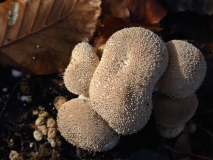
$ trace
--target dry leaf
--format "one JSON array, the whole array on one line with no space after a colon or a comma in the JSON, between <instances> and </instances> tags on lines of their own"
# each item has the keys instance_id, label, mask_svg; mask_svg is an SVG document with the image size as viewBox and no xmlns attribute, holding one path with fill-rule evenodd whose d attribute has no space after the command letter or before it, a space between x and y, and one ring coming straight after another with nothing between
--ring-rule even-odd
<instances>
[{"instance_id":1,"label":"dry leaf","mask_svg":"<svg viewBox=\"0 0 213 160\"><path fill-rule=\"evenodd\" d=\"M125 0L125 3L126 5L129 9L131 14L130 15L130 20L137 21L138 21L144 25L150 25L154 24L159 23L162 18L167 14L167 10L162 6L159 0Z\"/></svg>"},{"instance_id":2,"label":"dry leaf","mask_svg":"<svg viewBox=\"0 0 213 160\"><path fill-rule=\"evenodd\" d=\"M114 17L121 18L127 20L130 18L130 14L129 10L126 5L125 2L125 0L103 0L101 5L102 7L103 13L101 14L106 15L110 15Z\"/></svg>"},{"instance_id":3,"label":"dry leaf","mask_svg":"<svg viewBox=\"0 0 213 160\"><path fill-rule=\"evenodd\" d=\"M103 0L102 6L103 12L104 15L109 14L114 17L123 19L123 20L127 21L131 21L138 22L141 24L146 25L150 25L158 23L166 14L167 12L161 4L159 0L115 0L117 1L111 0Z\"/></svg>"},{"instance_id":4,"label":"dry leaf","mask_svg":"<svg viewBox=\"0 0 213 160\"><path fill-rule=\"evenodd\" d=\"M0 4L0 22L1 26L0 35L0 64L3 65L12 67L19 70L34 74L47 74L64 71L69 61L72 49L78 43L82 41L88 42L92 37L96 27L95 25L100 14L100 0L24 0L8 0Z\"/></svg>"}]
</instances>

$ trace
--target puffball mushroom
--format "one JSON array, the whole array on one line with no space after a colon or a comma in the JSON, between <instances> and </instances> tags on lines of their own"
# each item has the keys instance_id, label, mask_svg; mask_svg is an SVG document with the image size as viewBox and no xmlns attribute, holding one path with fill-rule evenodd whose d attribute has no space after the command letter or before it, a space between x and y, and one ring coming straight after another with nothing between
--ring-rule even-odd
<instances>
[{"instance_id":1,"label":"puffball mushroom","mask_svg":"<svg viewBox=\"0 0 213 160\"><path fill-rule=\"evenodd\" d=\"M113 34L108 40L105 45L102 57L100 63L95 71L90 83L89 94L92 107L117 133L125 135L134 133L142 128L147 122L150 117L152 106L152 102L151 100L154 87L157 81L164 72L167 66L168 58L167 48L161 38L149 30L139 27L133 27L120 30Z\"/></svg>"},{"instance_id":2,"label":"puffball mushroom","mask_svg":"<svg viewBox=\"0 0 213 160\"><path fill-rule=\"evenodd\" d=\"M157 83L157 88L163 93L175 98L185 98L194 93L198 88L201 84L205 76L206 72L206 64L203 56L201 52L196 47L191 44L184 41L178 40L173 40L166 43L167 49L168 49L169 59L168 67L163 75L159 80Z\"/></svg>"},{"instance_id":3,"label":"puffball mushroom","mask_svg":"<svg viewBox=\"0 0 213 160\"><path fill-rule=\"evenodd\" d=\"M96 68L99 63L99 59L97 55L94 53L93 48L90 44L83 42L78 44L73 48L71 61L65 71L64 76L64 81L66 88L71 92L80 95L88 96L88 91L91 78Z\"/></svg>"},{"instance_id":4,"label":"puffball mushroom","mask_svg":"<svg viewBox=\"0 0 213 160\"><path fill-rule=\"evenodd\" d=\"M76 146L87 150L100 151L108 150L115 146L120 137L116 133L125 135L134 133L143 128L149 119L152 109L152 94L155 85L159 89L161 93L171 96L159 95L153 97L154 114L157 121L157 131L164 137L172 138L178 135L183 129L186 123L194 114L197 107L197 98L194 92L200 85L205 75L206 67L203 56L197 48L187 42L175 40L166 44L155 34L149 30L138 27L124 28L111 36L103 47L99 48L98 52L102 54L101 63L93 51L92 46L86 43L81 43L76 45L72 53L72 59L65 72L64 79L65 85L69 91L80 95L79 98L73 99L63 104L58 111L58 117L57 122L58 128L64 138L69 142ZM168 63L168 55L169 57L169 66Z\"/></svg>"},{"instance_id":5,"label":"puffball mushroom","mask_svg":"<svg viewBox=\"0 0 213 160\"><path fill-rule=\"evenodd\" d=\"M158 123L159 123L164 126L171 127L176 127L186 123L194 114L197 108L198 104L198 100L196 94L193 93L192 95L186 98L182 99L175 99L167 96L161 95L154 95L152 101L153 99L153 105L154 115Z\"/></svg>"},{"instance_id":6,"label":"puffball mushroom","mask_svg":"<svg viewBox=\"0 0 213 160\"><path fill-rule=\"evenodd\" d=\"M119 140L120 136L116 134L98 114L93 110L92 111L91 105L89 99L84 98L80 97L82 98L76 98L66 102L61 106L58 112L57 124L60 131L62 135L66 140L74 145L82 148L87 150L98 151L103 151L108 150L115 146Z\"/></svg>"}]
</instances>

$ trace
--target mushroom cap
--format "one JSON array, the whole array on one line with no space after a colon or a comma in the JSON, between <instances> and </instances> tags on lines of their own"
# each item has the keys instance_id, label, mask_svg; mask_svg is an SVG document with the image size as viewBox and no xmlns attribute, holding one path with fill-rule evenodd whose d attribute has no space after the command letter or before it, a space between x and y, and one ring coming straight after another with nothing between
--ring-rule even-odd
<instances>
[{"instance_id":1,"label":"mushroom cap","mask_svg":"<svg viewBox=\"0 0 213 160\"><path fill-rule=\"evenodd\" d=\"M36 129L33 133L33 135L36 141L41 141L43 139L43 135L41 131L37 130Z\"/></svg>"},{"instance_id":2,"label":"mushroom cap","mask_svg":"<svg viewBox=\"0 0 213 160\"><path fill-rule=\"evenodd\" d=\"M49 113L45 111L41 113L37 116L41 117L46 118L49 116Z\"/></svg>"},{"instance_id":3,"label":"mushroom cap","mask_svg":"<svg viewBox=\"0 0 213 160\"><path fill-rule=\"evenodd\" d=\"M22 159L19 155L19 153L17 151L13 150L12 149L9 155L9 159L11 160L15 160Z\"/></svg>"},{"instance_id":4,"label":"mushroom cap","mask_svg":"<svg viewBox=\"0 0 213 160\"><path fill-rule=\"evenodd\" d=\"M89 91L91 104L94 110L107 121L110 126L119 134L131 134L141 129L147 122L151 114L152 104L151 100L152 96L152 92L157 81L165 70L168 62L167 48L161 38L149 30L139 27L133 27L131 28L126 28L116 32L110 37L106 43L100 63L95 71L91 81Z\"/></svg>"},{"instance_id":5,"label":"mushroom cap","mask_svg":"<svg viewBox=\"0 0 213 160\"><path fill-rule=\"evenodd\" d=\"M158 123L164 126L169 127L176 127L181 126L187 122L194 114L197 108L198 104L198 100L196 94L192 94L192 95L186 98L182 99L175 99L167 96L161 95L154 95L153 98L153 109L154 115Z\"/></svg>"},{"instance_id":6,"label":"mushroom cap","mask_svg":"<svg viewBox=\"0 0 213 160\"><path fill-rule=\"evenodd\" d=\"M93 48L91 45L85 42L83 42L76 45L72 52L72 57L70 62L68 66L65 71L64 76L64 81L66 88L71 92L80 95L80 94L84 95L88 95L88 91L91 78L95 70L99 63L99 59L97 55L94 53Z\"/></svg>"},{"instance_id":7,"label":"mushroom cap","mask_svg":"<svg viewBox=\"0 0 213 160\"><path fill-rule=\"evenodd\" d=\"M158 132L162 137L167 138L173 138L179 135L183 130L185 126L185 124L182 125L177 127L167 127L163 126L158 123L157 122L156 127Z\"/></svg>"},{"instance_id":8,"label":"mushroom cap","mask_svg":"<svg viewBox=\"0 0 213 160\"><path fill-rule=\"evenodd\" d=\"M57 126L55 119L51 118L48 118L47 121L47 127L56 128Z\"/></svg>"},{"instance_id":9,"label":"mushroom cap","mask_svg":"<svg viewBox=\"0 0 213 160\"><path fill-rule=\"evenodd\" d=\"M46 123L46 119L42 116L40 116L36 119L35 123L37 126L42 125Z\"/></svg>"},{"instance_id":10,"label":"mushroom cap","mask_svg":"<svg viewBox=\"0 0 213 160\"><path fill-rule=\"evenodd\" d=\"M48 135L47 133L48 138L52 138L52 139L56 138L57 133L57 129L55 128L48 128Z\"/></svg>"},{"instance_id":11,"label":"mushroom cap","mask_svg":"<svg viewBox=\"0 0 213 160\"><path fill-rule=\"evenodd\" d=\"M165 72L162 77L161 77L157 83L157 88L162 92L167 95L171 97L180 98L185 98L187 97L196 91L201 84L205 76L206 72L206 63L202 54L198 48L187 42L179 40L173 40L166 43L169 55L169 61L168 66Z\"/></svg>"},{"instance_id":12,"label":"mushroom cap","mask_svg":"<svg viewBox=\"0 0 213 160\"><path fill-rule=\"evenodd\" d=\"M57 96L54 100L54 105L57 110L59 110L59 109L62 105L62 104L66 102L67 100L65 97L61 96Z\"/></svg>"},{"instance_id":13,"label":"mushroom cap","mask_svg":"<svg viewBox=\"0 0 213 160\"><path fill-rule=\"evenodd\" d=\"M43 135L47 135L48 131L48 129L46 125L39 125L41 126L37 126L38 131L40 131Z\"/></svg>"},{"instance_id":14,"label":"mushroom cap","mask_svg":"<svg viewBox=\"0 0 213 160\"><path fill-rule=\"evenodd\" d=\"M119 140L120 136L115 133L107 124L95 111L91 109L91 105L89 99L81 98L77 98L66 102L60 108L58 112L57 122L58 128L61 133L62 136L69 142L78 147L80 147L87 150L98 151L103 151L108 150L115 146Z\"/></svg>"}]
</instances>

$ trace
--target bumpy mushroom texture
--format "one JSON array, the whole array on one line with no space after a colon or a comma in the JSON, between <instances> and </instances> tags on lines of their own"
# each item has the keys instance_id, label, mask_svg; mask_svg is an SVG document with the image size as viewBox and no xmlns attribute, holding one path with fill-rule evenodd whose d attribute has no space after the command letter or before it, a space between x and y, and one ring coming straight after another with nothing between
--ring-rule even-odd
<instances>
[{"instance_id":1,"label":"bumpy mushroom texture","mask_svg":"<svg viewBox=\"0 0 213 160\"><path fill-rule=\"evenodd\" d=\"M62 136L69 142L76 146L87 150L98 151L104 151L108 150L112 148L116 145L119 140L120 136L115 133L107 124L95 111L91 109L91 105L89 99L81 98L76 98L64 103L60 109L59 108L57 119L58 128L61 133Z\"/></svg>"},{"instance_id":2,"label":"bumpy mushroom texture","mask_svg":"<svg viewBox=\"0 0 213 160\"><path fill-rule=\"evenodd\" d=\"M182 125L178 127L166 127L161 125L157 123L156 126L158 132L162 137L167 138L173 138L179 135L183 130L185 126L185 124Z\"/></svg>"},{"instance_id":3,"label":"bumpy mushroom texture","mask_svg":"<svg viewBox=\"0 0 213 160\"><path fill-rule=\"evenodd\" d=\"M147 122L151 114L152 104L151 100L152 96L152 92L157 81L165 70L168 62L167 48L161 38L149 30L137 27L123 29L113 34L106 43L100 63L95 72L91 81L89 90L90 98L93 109L107 121L110 126L119 134L131 134L141 129Z\"/></svg>"},{"instance_id":4,"label":"bumpy mushroom texture","mask_svg":"<svg viewBox=\"0 0 213 160\"><path fill-rule=\"evenodd\" d=\"M99 63L99 59L97 55L94 53L93 48L92 46L87 43L83 42L76 45L72 52L72 56L70 64L68 66L65 71L64 76L64 82L67 89L71 92L79 95L81 94L87 96L88 96L88 92L90 81L95 70Z\"/></svg>"},{"instance_id":5,"label":"bumpy mushroom texture","mask_svg":"<svg viewBox=\"0 0 213 160\"><path fill-rule=\"evenodd\" d=\"M166 43L167 49L168 47L169 57L169 61L168 66L165 72L161 78L159 80L157 84L157 88L162 92L172 97L179 98L185 98L187 97L196 91L201 84L205 76L206 72L206 64L203 56L201 52L196 47L191 44L184 41L178 40L174 40Z\"/></svg>"},{"instance_id":6,"label":"bumpy mushroom texture","mask_svg":"<svg viewBox=\"0 0 213 160\"><path fill-rule=\"evenodd\" d=\"M162 95L154 95L153 98L153 111L157 122L162 125L168 127L176 127L181 126L187 122L194 114L197 108L198 104L198 100L196 94L192 94L192 95L184 99L174 99L170 97Z\"/></svg>"}]
</instances>

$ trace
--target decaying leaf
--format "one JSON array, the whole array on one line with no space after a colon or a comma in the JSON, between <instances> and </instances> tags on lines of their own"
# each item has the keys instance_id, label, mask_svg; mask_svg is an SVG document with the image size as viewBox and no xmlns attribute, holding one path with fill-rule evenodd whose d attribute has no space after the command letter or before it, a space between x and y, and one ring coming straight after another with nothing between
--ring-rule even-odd
<instances>
[{"instance_id":1,"label":"decaying leaf","mask_svg":"<svg viewBox=\"0 0 213 160\"><path fill-rule=\"evenodd\" d=\"M62 72L69 62L71 51L76 44L82 41L88 42L92 37L96 27L95 25L100 14L101 10L100 6L101 2L100 0L12 0L8 0L0 4L0 23L1 27L0 32L0 64L3 65L9 66L22 71L34 74L48 74L56 72Z\"/></svg>"},{"instance_id":2,"label":"decaying leaf","mask_svg":"<svg viewBox=\"0 0 213 160\"><path fill-rule=\"evenodd\" d=\"M120 18L127 21L131 21L138 22L141 24L146 25L150 25L158 23L166 14L167 12L161 4L159 0L115 0L117 1L111 0L103 0L102 6L103 12L104 15L109 14L114 17Z\"/></svg>"},{"instance_id":3,"label":"decaying leaf","mask_svg":"<svg viewBox=\"0 0 213 160\"><path fill-rule=\"evenodd\" d=\"M125 3L125 0L103 0L101 5L102 7L102 11L103 9L102 15L111 15L111 16L127 20L130 18L130 12Z\"/></svg>"},{"instance_id":4,"label":"decaying leaf","mask_svg":"<svg viewBox=\"0 0 213 160\"><path fill-rule=\"evenodd\" d=\"M167 10L162 6L159 0L125 0L125 3L129 9L131 14L130 15L130 20L137 21L143 24L144 25L150 25L154 24L159 23L162 18L167 14Z\"/></svg>"}]
</instances>

